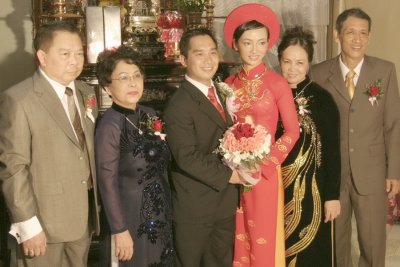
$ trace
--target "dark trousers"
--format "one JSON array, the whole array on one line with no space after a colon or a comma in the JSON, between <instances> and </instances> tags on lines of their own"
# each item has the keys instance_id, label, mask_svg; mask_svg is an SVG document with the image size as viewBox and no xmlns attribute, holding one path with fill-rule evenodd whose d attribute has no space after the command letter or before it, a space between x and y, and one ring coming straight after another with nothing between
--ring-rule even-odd
<instances>
[{"instance_id":1,"label":"dark trousers","mask_svg":"<svg viewBox=\"0 0 400 267\"><path fill-rule=\"evenodd\" d=\"M235 218L233 215L232 217L211 223L186 223L174 222L174 236L176 251L176 267L231 267L233 259L234 234L235 224Z\"/></svg>"}]
</instances>

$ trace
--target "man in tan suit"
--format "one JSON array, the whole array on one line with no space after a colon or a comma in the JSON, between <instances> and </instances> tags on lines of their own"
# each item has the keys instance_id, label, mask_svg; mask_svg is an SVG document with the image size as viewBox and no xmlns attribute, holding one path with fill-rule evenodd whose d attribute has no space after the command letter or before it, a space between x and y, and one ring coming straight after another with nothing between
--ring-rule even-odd
<instances>
[{"instance_id":1,"label":"man in tan suit","mask_svg":"<svg viewBox=\"0 0 400 267\"><path fill-rule=\"evenodd\" d=\"M400 101L395 67L393 63L364 54L370 38L371 19L366 13L357 8L346 10L338 16L334 33L335 39L341 46L341 54L337 57L313 66L312 71L312 76L315 81L331 93L339 109L341 122L341 185L340 200L342 209L341 214L336 221L337 266L344 267L352 266L351 261L351 219L353 211L356 219L360 252L359 267L385 267L385 249L386 233L385 228L387 212L387 197L392 198L398 192L398 180L400 176Z\"/></svg>"},{"instance_id":2,"label":"man in tan suit","mask_svg":"<svg viewBox=\"0 0 400 267\"><path fill-rule=\"evenodd\" d=\"M82 71L84 60L84 52L79 31L73 26L65 22L56 22L44 26L38 31L34 42L39 68L33 76L8 89L0 95L0 177L2 181L2 187L12 224L10 232L20 244L17 249L18 266L38 266L42 267L75 266L83 267L87 265L87 259L92 233L99 231L97 212L97 201L93 141L94 122L97 110L89 100L94 98L93 88L75 80Z\"/></svg>"}]
</instances>

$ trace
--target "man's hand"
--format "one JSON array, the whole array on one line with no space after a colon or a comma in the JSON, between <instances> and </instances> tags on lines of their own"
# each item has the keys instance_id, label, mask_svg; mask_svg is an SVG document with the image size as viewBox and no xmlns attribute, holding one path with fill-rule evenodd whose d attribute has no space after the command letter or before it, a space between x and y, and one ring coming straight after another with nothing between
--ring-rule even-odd
<instances>
[{"instance_id":1,"label":"man's hand","mask_svg":"<svg viewBox=\"0 0 400 267\"><path fill-rule=\"evenodd\" d=\"M325 201L324 206L325 213L325 217L324 222L332 221L337 218L340 214L341 209L340 202L339 200L332 200L328 201Z\"/></svg>"},{"instance_id":2,"label":"man's hand","mask_svg":"<svg viewBox=\"0 0 400 267\"><path fill-rule=\"evenodd\" d=\"M234 184L243 184L243 180L237 171L237 170L234 169L231 176L229 180L229 183Z\"/></svg>"},{"instance_id":3,"label":"man's hand","mask_svg":"<svg viewBox=\"0 0 400 267\"><path fill-rule=\"evenodd\" d=\"M399 191L399 180L395 179L386 179L386 191L388 194L388 198L391 199L395 197L395 196Z\"/></svg>"},{"instance_id":4,"label":"man's hand","mask_svg":"<svg viewBox=\"0 0 400 267\"><path fill-rule=\"evenodd\" d=\"M22 243L23 249L25 256L35 257L36 256L40 256L45 254L47 244L47 240L44 232L42 230L40 233L30 239L27 240Z\"/></svg>"},{"instance_id":5,"label":"man's hand","mask_svg":"<svg viewBox=\"0 0 400 267\"><path fill-rule=\"evenodd\" d=\"M121 233L115 234L114 233L115 241L115 255L119 260L124 261L130 260L133 256L134 252L134 244L131 236L128 230L125 231Z\"/></svg>"}]
</instances>

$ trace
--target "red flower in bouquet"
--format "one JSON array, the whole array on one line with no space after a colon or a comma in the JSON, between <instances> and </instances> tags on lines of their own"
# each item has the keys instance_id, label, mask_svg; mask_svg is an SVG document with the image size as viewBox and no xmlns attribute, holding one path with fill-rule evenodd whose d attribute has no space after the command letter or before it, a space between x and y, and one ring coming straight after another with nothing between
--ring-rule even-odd
<instances>
[{"instance_id":1,"label":"red flower in bouquet","mask_svg":"<svg viewBox=\"0 0 400 267\"><path fill-rule=\"evenodd\" d=\"M258 169L259 163L270 153L271 140L271 136L262 125L255 125L248 123L236 123L225 132L216 151L216 152L223 156L224 161L232 168L236 168L240 170L246 170L250 172L253 172ZM257 183L259 179L256 179L242 172L242 176L248 183L253 185Z\"/></svg>"},{"instance_id":2,"label":"red flower in bouquet","mask_svg":"<svg viewBox=\"0 0 400 267\"><path fill-rule=\"evenodd\" d=\"M236 139L239 139L243 137L245 138L249 138L254 136L254 133L255 129L250 124L246 123L241 123L243 124L236 124L236 126L232 131Z\"/></svg>"}]
</instances>

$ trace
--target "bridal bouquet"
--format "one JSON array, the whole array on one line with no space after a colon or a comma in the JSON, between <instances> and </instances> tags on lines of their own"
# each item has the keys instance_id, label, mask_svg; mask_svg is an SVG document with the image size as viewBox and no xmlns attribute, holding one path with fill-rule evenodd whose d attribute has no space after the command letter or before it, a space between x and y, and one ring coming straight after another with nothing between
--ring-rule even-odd
<instances>
[{"instance_id":1,"label":"bridal bouquet","mask_svg":"<svg viewBox=\"0 0 400 267\"><path fill-rule=\"evenodd\" d=\"M270 153L271 140L271 136L263 126L245 122L246 123L240 123L238 122L229 128L225 133L221 140L216 152L223 156L225 162L232 168L236 168L247 182L251 185L255 185L259 180L259 178L254 178L248 173L253 173L259 169L259 163Z\"/></svg>"}]
</instances>

